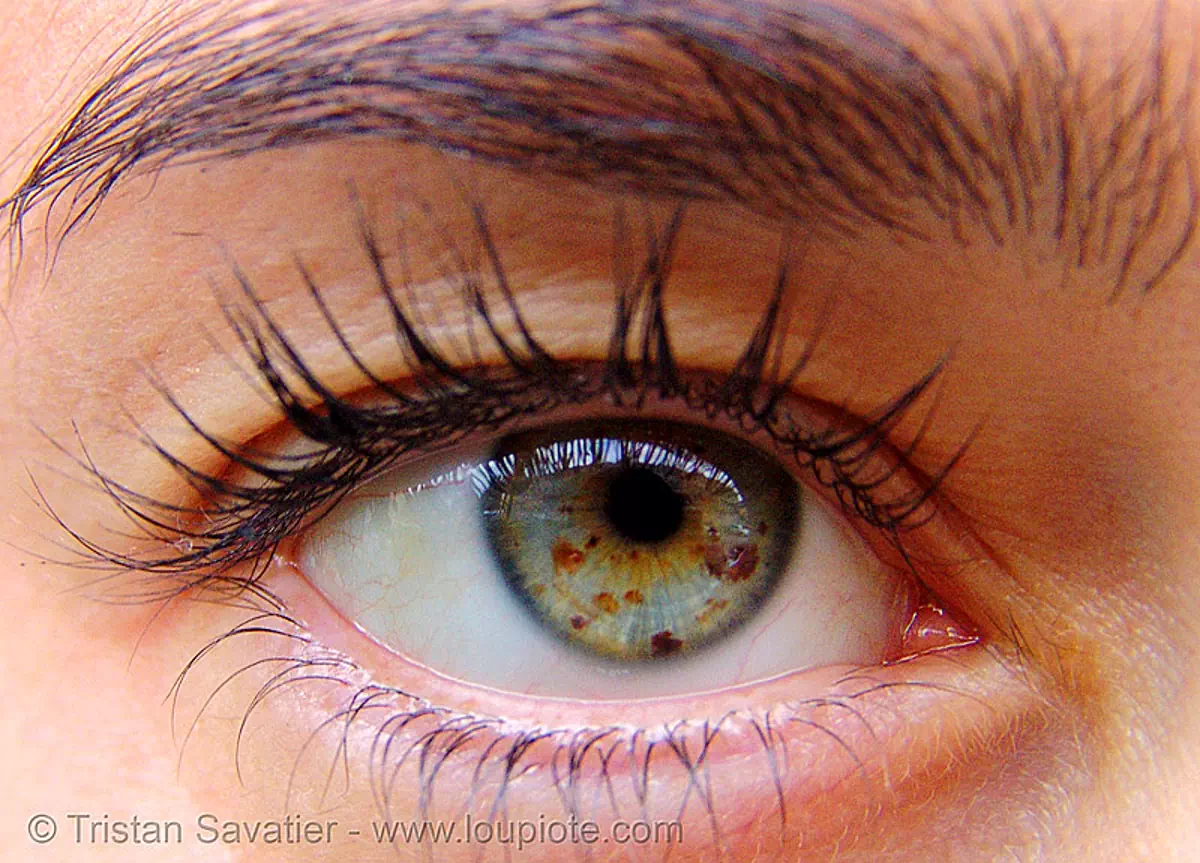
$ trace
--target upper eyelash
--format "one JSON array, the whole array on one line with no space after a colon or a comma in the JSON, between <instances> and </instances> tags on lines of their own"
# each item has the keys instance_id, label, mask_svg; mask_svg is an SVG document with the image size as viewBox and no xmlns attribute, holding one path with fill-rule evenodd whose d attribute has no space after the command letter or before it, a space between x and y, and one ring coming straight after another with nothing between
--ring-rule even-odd
<instances>
[{"instance_id":1,"label":"upper eyelash","mask_svg":"<svg viewBox=\"0 0 1200 863\"><path fill-rule=\"evenodd\" d=\"M267 454L224 441L202 427L164 385L151 381L185 423L236 468L258 479L246 483L193 467L162 446L131 419L144 442L177 471L202 499L199 505L179 505L144 495L108 476L85 454L76 460L155 547L144 553L121 553L84 536L59 519L44 497L41 503L84 551L84 564L144 573L160 586L147 588L141 599L163 599L201 584L253 590L281 541L408 454L433 445L442 448L480 430L496 431L520 418L546 410L607 397L617 404L641 406L648 397L679 401L712 419L724 415L748 431L763 431L835 494L844 508L897 541L900 530L923 523L927 503L966 446L923 486L889 498L880 492L897 468L864 472L893 429L943 371L941 362L863 423L847 430L801 428L780 404L812 357L819 329L797 361L783 365L784 302L790 273L787 236L770 301L740 356L727 373L699 378L684 374L675 360L664 300L686 207L680 205L662 228L645 219L645 259L632 275L614 277L615 308L601 373L588 369L596 364L556 359L529 330L510 286L482 204L472 204L475 233L494 280L500 308L512 321L513 334L503 332L480 272L447 237L469 316L467 362L457 361L421 331L425 325L384 270L384 253L367 219L359 212L360 239L391 315L397 347L408 365L410 387L403 390L376 375L351 346L302 262L295 262L305 285L343 351L386 404L365 406L352 403L327 388L267 311L246 275L234 264L234 274L251 309L223 305L226 320L291 427L316 446L302 456ZM503 358L503 367L483 363L477 326ZM628 228L623 209L618 211L613 230L618 250L624 245ZM250 574L230 575L230 569L250 561ZM925 424L905 454L910 455L924 433ZM306 406L305 394L318 400L315 407Z\"/></svg>"}]
</instances>

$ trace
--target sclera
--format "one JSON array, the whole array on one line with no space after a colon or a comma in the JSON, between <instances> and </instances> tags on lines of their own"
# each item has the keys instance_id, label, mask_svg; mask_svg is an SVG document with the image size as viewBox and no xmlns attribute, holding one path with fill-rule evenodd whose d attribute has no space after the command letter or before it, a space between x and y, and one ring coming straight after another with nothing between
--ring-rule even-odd
<instances>
[{"instance_id":1,"label":"sclera","mask_svg":"<svg viewBox=\"0 0 1200 863\"><path fill-rule=\"evenodd\" d=\"M626 699L686 694L748 683L796 670L834 665L872 665L884 660L911 613L912 588L908 578L882 564L857 536L799 483L798 538L778 587L744 626L707 650L668 662L623 666L575 651L533 618L524 602L505 582L482 526L478 493L468 479L490 453L479 447L413 463L378 479L356 492L310 531L296 554L302 572L344 616L381 645L439 674L463 682L516 693L594 699Z\"/></svg>"}]
</instances>

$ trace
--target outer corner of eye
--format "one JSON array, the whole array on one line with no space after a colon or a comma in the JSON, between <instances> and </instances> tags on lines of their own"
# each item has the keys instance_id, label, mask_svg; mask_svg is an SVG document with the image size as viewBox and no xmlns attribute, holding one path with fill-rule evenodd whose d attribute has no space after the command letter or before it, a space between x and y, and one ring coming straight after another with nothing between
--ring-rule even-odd
<instances>
[{"instance_id":1,"label":"outer corner of eye","mask_svg":"<svg viewBox=\"0 0 1200 863\"><path fill-rule=\"evenodd\" d=\"M623 419L564 423L506 435L493 443L411 463L358 489L300 539L293 554L299 569L340 615L394 654L456 681L522 694L591 699L645 698L724 689L808 669L878 665L971 641L970 630L941 609L911 578L884 564L774 457L736 436L679 422Z\"/></svg>"}]
</instances>

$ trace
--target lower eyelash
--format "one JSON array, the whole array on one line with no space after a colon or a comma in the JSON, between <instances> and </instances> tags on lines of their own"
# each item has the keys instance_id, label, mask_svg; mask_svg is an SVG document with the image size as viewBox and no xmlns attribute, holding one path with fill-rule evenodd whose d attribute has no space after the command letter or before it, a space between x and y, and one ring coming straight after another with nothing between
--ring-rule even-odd
<instances>
[{"instance_id":1,"label":"lower eyelash","mask_svg":"<svg viewBox=\"0 0 1200 863\"><path fill-rule=\"evenodd\" d=\"M464 356L457 360L423 333L423 320L401 301L412 294L412 285L395 286L385 268L382 247L360 211L360 239L392 318L397 348L408 366L411 389L403 390L377 377L351 346L301 261L295 262L312 298L345 354L386 404L366 407L347 401L326 387L266 310L246 275L235 266L233 271L250 310L223 305L225 317L288 425L315 446L303 456L275 456L224 441L199 425L165 385L150 380L187 426L226 460L227 472L210 474L179 459L131 420L142 438L195 492L201 503L179 506L141 494L102 472L84 452L75 461L153 545L149 551L128 555L89 539L59 521L83 555L74 565L139 573L138 600L166 599L194 588L253 589L282 539L332 509L347 493L428 446L442 449L480 431L496 432L516 421L551 409L600 400L641 409L649 398L680 404L711 419L722 417L749 432L763 433L837 496L844 510L899 543L900 532L919 526L930 513L928 502L965 447L922 487L888 494L889 482L901 467L881 464L878 456L890 433L942 373L941 362L863 423L841 430L803 428L786 408L786 400L814 354L820 328L797 361L784 366L785 303L790 275L787 237L770 300L744 350L729 372L719 375L685 374L675 360L665 304L673 258L686 213L682 205L661 229L645 218L644 257L629 277L614 276L615 305L606 360L600 365L556 359L537 340L522 317L481 204L472 205L476 237L495 284L490 296L480 271L444 231L441 235L471 316ZM503 356L504 367L484 365L476 326ZM629 246L624 210L616 211L613 242L619 250ZM507 336L497 321L502 310L515 333ZM251 477L250 481L228 479L230 469Z\"/></svg>"},{"instance_id":2,"label":"lower eyelash","mask_svg":"<svg viewBox=\"0 0 1200 863\"><path fill-rule=\"evenodd\" d=\"M547 770L567 817L594 818L601 814L588 806L607 805L613 818L643 817L649 809L674 811L681 820L692 801L703 808L713 845L721 847L719 773L713 772L708 757L717 739L732 728L756 741L762 752L762 767L774 790L774 817L782 840L789 824L789 811L783 789L788 768L786 727L795 724L819 731L833 740L856 772L866 778L866 768L850 744L819 718L825 712L844 712L871 728L855 702L882 690L904 686L929 687L921 681L881 682L869 678L863 669L847 673L826 696L779 705L764 711L730 710L714 720L680 720L658 726L615 725L563 728L527 724L435 705L402 689L361 681L362 671L349 657L316 645L299 622L284 611L265 606L241 623L208 643L179 675L171 690L173 724L181 692L190 674L219 647L243 636L274 635L302 648L293 654L267 655L224 677L226 683L263 666L279 665L251 698L238 728L234 757L239 776L242 741L252 714L276 695L297 685L344 687L349 693L311 732L295 759L284 795L283 811L290 811L296 776L324 734L334 734L332 761L319 771L328 777L320 801L325 807L337 775L347 792L355 777L349 754L351 734L364 722L374 732L366 774L380 817L430 819L439 776L456 759L465 762L472 777L470 788L455 790L453 799L464 800L457 817L475 807L490 821L502 815L510 789L528 770ZM683 770L689 778L677 801L650 800L653 769L664 761ZM391 796L404 768L415 768L418 789L416 813L394 813ZM180 745L180 767L193 731L224 684L202 703ZM615 801L629 788L640 811L630 812Z\"/></svg>"}]
</instances>

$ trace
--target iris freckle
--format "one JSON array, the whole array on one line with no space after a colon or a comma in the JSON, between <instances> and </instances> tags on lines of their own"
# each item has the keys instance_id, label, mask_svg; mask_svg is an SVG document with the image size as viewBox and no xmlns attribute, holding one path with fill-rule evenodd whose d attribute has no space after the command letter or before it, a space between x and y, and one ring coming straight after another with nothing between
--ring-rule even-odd
<instances>
[{"instance_id":1,"label":"iris freckle","mask_svg":"<svg viewBox=\"0 0 1200 863\"><path fill-rule=\"evenodd\" d=\"M604 508L605 515L618 533L631 542L659 543L674 535L682 523L685 499L664 479L649 468L633 467L622 471L614 478L608 488Z\"/></svg>"}]
</instances>

